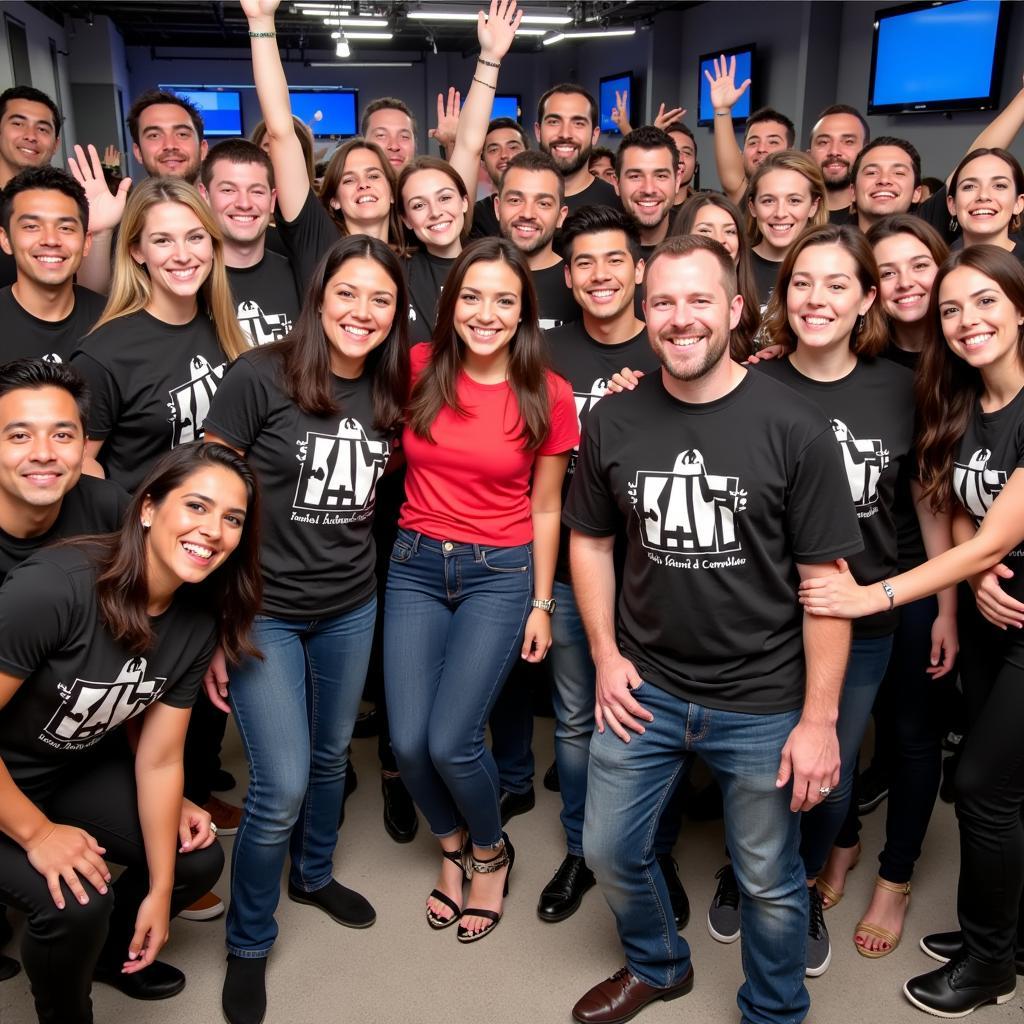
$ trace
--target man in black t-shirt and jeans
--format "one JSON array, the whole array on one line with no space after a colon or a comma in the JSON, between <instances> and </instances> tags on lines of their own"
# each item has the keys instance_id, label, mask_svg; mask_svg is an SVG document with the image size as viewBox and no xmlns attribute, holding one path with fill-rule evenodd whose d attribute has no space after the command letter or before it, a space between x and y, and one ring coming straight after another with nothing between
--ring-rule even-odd
<instances>
[{"instance_id":1,"label":"man in black t-shirt and jeans","mask_svg":"<svg viewBox=\"0 0 1024 1024\"><path fill-rule=\"evenodd\" d=\"M834 570L834 560L861 548L844 469L830 426L820 410L783 385L729 360L729 340L742 312L734 265L722 245L701 235L670 238L654 252L645 270L646 326L662 372L645 376L635 390L601 401L588 415L564 520L571 529L570 560L577 601L596 667L596 731L591 744L583 848L616 919L627 965L582 996L572 1011L580 1024L606 1024L627 1019L654 1000L677 998L693 988L689 948L672 927L669 895L652 847L653 825L691 754L700 753L722 788L726 833L741 891L744 982L737 997L743 1019L791 1024L804 1018L810 1005L803 974L809 900L799 850L799 814L820 802L838 781L837 708L851 630L840 620L805 618L795 597L801 576ZM618 600L613 559L614 536L625 527L626 551Z\"/></svg>"}]
</instances>

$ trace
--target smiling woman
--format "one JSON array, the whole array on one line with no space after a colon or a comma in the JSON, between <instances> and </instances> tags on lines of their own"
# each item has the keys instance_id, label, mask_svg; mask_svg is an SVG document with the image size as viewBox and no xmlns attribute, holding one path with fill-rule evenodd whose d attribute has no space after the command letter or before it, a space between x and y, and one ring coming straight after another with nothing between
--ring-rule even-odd
<instances>
[{"instance_id":1,"label":"smiling woman","mask_svg":"<svg viewBox=\"0 0 1024 1024\"><path fill-rule=\"evenodd\" d=\"M1024 245L1010 237L1010 232L1019 231L1024 210L1024 171L1014 156L1005 149L975 149L965 156L951 176L947 201L948 209L963 230L963 246L985 243L993 244L1013 253L1024 263Z\"/></svg>"}]
</instances>

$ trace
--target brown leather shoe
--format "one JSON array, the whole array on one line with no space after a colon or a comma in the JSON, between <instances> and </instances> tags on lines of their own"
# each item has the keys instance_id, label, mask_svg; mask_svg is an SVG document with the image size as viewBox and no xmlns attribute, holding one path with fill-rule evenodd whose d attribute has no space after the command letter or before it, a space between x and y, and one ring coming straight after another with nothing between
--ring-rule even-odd
<instances>
[{"instance_id":1,"label":"brown leather shoe","mask_svg":"<svg viewBox=\"0 0 1024 1024\"><path fill-rule=\"evenodd\" d=\"M620 1024L631 1019L650 1003L659 1000L668 1001L689 993L693 986L693 970L691 966L684 977L672 986L665 988L652 987L633 975L626 966L622 968L609 978L590 989L576 1004L572 1011L572 1018L580 1024Z\"/></svg>"}]
</instances>

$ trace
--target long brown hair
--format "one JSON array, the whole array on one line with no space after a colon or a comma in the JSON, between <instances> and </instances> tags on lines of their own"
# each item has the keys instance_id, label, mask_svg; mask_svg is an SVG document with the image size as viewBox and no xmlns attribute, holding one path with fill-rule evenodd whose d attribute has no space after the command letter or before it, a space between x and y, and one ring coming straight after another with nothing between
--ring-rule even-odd
<instances>
[{"instance_id":1,"label":"long brown hair","mask_svg":"<svg viewBox=\"0 0 1024 1024\"><path fill-rule=\"evenodd\" d=\"M114 254L112 283L106 307L92 330L116 319L134 314L146 308L152 296L152 284L147 270L132 257L131 250L140 241L150 209L162 203L173 203L185 206L194 214L212 240L213 260L210 271L199 291L200 306L213 323L221 349L228 358L233 360L250 346L238 323L234 302L226 274L223 235L208 206L195 187L176 177L148 178L132 189L125 208Z\"/></svg>"},{"instance_id":2,"label":"long brown hair","mask_svg":"<svg viewBox=\"0 0 1024 1024\"><path fill-rule=\"evenodd\" d=\"M368 150L377 157L384 177L390 189L392 199L388 222L388 243L401 252L404 248L404 233L398 210L397 177L381 146L358 135L347 141L335 151L324 173L319 194L320 202L345 237L350 233L341 210L333 207L331 202L335 197L342 180L349 154L358 149Z\"/></svg>"},{"instance_id":3,"label":"long brown hair","mask_svg":"<svg viewBox=\"0 0 1024 1024\"><path fill-rule=\"evenodd\" d=\"M873 288L876 292L876 299L855 326L849 340L851 351L859 357L872 358L884 351L888 343L888 329L885 315L877 298L879 283L879 274L872 250L860 230L850 225L827 224L823 226L805 229L791 245L781 265L777 284L765 312L763 323L772 345L782 345L790 351L796 347L797 338L789 322L787 307L787 296L797 260L803 251L813 246L838 245L854 260L859 284L865 294Z\"/></svg>"},{"instance_id":4,"label":"long brown hair","mask_svg":"<svg viewBox=\"0 0 1024 1024\"><path fill-rule=\"evenodd\" d=\"M817 207L810 217L805 230L827 224L829 219L826 186L820 167L806 154L796 150L771 152L755 170L750 179L745 196L744 208L747 213L747 225L748 239L752 248L762 241L763 237L751 209L756 202L760 183L767 174L777 170L789 170L797 172L807 180L812 199L817 199Z\"/></svg>"},{"instance_id":5,"label":"long brown hair","mask_svg":"<svg viewBox=\"0 0 1024 1024\"><path fill-rule=\"evenodd\" d=\"M947 198L947 208L952 204L953 228L958 226L955 217L956 193L960 183L960 179L967 165L976 159L989 155L994 156L1006 163L1009 170L1009 175L1014 183L1015 201L1024 193L1024 169L1014 155L1004 148L990 147L975 149L966 154L957 166L950 177ZM1007 233L1018 232L1021 226L1021 214L1012 213L1007 228Z\"/></svg>"},{"instance_id":6,"label":"long brown hair","mask_svg":"<svg viewBox=\"0 0 1024 1024\"><path fill-rule=\"evenodd\" d=\"M951 351L941 329L938 297L941 284L952 271L960 267L969 267L989 278L1002 290L1019 313L1024 315L1024 269L1014 255L994 245L979 244L951 252L939 268L932 287L929 311L931 337L923 349L915 378L915 391L918 413L918 467L924 495L935 512L950 512L954 507L953 470L958 448L983 390L981 374ZM1018 330L1017 360L1024 367L1024 330Z\"/></svg>"},{"instance_id":7,"label":"long brown hair","mask_svg":"<svg viewBox=\"0 0 1024 1024\"><path fill-rule=\"evenodd\" d=\"M460 415L467 415L457 400L457 384L465 347L454 328L455 310L467 272L476 262L505 262L518 277L521 288L521 321L509 345L508 384L518 406L518 418L521 425L519 436L527 450L536 450L545 441L550 425L550 406L546 374L547 364L543 338L538 322L538 304L526 258L506 239L489 237L480 239L467 246L453 264L441 295L432 342L432 358L414 385L408 413L408 425L419 436L432 441L431 428L442 407L447 406Z\"/></svg>"},{"instance_id":8,"label":"long brown hair","mask_svg":"<svg viewBox=\"0 0 1024 1024\"><path fill-rule=\"evenodd\" d=\"M739 323L730 338L730 354L735 361L743 362L755 352L754 339L760 325L760 304L750 256L750 244L745 232L743 217L738 207L723 194L712 192L697 192L688 198L681 206L670 227L669 236L679 236L693 234L698 212L706 206L714 206L726 212L733 220L737 233L737 252L736 265L739 293L743 299L743 309Z\"/></svg>"},{"instance_id":9,"label":"long brown hair","mask_svg":"<svg viewBox=\"0 0 1024 1024\"><path fill-rule=\"evenodd\" d=\"M323 328L321 309L328 284L345 262L351 259L369 259L379 264L392 280L396 291L393 323L388 337L367 356L366 369L371 378L375 428L384 433L396 432L403 419L405 397L409 394L410 366L407 337L408 300L405 279L397 257L385 243L366 235L351 235L336 242L320 261L313 273L297 323L286 339L257 349L248 359L280 357L285 391L301 410L311 415L335 415L340 412L335 397L330 359L331 347Z\"/></svg>"},{"instance_id":10,"label":"long brown hair","mask_svg":"<svg viewBox=\"0 0 1024 1024\"><path fill-rule=\"evenodd\" d=\"M229 660L236 663L245 655L260 657L249 638L250 627L260 606L262 591L259 536L260 502L257 480L245 459L228 447L214 443L196 442L175 447L154 465L134 494L119 532L105 536L84 538L71 543L95 545L98 550L97 598L101 617L113 638L136 654L144 654L155 642L148 611L147 549L149 536L142 524L142 508L147 499L159 506L171 491L181 486L192 474L209 466L219 466L236 474L245 485L248 502L240 543L223 564L199 584L184 584L190 605L206 607L216 616L219 626L219 642Z\"/></svg>"}]
</instances>

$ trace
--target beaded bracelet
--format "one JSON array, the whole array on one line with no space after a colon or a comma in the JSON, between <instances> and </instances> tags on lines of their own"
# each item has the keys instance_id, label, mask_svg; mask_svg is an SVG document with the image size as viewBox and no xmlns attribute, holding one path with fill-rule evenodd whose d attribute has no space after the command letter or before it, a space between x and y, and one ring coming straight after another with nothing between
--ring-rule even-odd
<instances>
[{"instance_id":1,"label":"beaded bracelet","mask_svg":"<svg viewBox=\"0 0 1024 1024\"><path fill-rule=\"evenodd\" d=\"M474 81L484 86L488 87L492 89L496 89L496 86L490 83L484 81L480 79L473 75L473 81Z\"/></svg>"},{"instance_id":2,"label":"beaded bracelet","mask_svg":"<svg viewBox=\"0 0 1024 1024\"><path fill-rule=\"evenodd\" d=\"M248 33L249 38L276 38L276 32L256 31L258 32L250 31Z\"/></svg>"},{"instance_id":3,"label":"beaded bracelet","mask_svg":"<svg viewBox=\"0 0 1024 1024\"><path fill-rule=\"evenodd\" d=\"M492 62L481 57L478 58L478 63L484 64L484 65L495 69L500 68L500 62Z\"/></svg>"}]
</instances>

